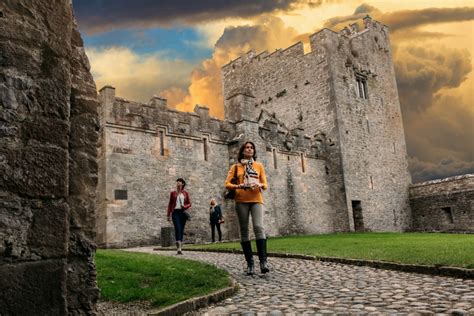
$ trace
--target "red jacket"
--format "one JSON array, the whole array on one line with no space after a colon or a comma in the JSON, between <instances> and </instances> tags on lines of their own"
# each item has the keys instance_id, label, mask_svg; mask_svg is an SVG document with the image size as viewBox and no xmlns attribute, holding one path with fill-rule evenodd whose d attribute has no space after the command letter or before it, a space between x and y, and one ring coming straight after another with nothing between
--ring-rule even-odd
<instances>
[{"instance_id":1,"label":"red jacket","mask_svg":"<svg viewBox=\"0 0 474 316\"><path fill-rule=\"evenodd\" d=\"M177 191L171 191L170 194L169 202L167 212L167 216L170 216L171 214L174 210L176 205ZM191 207L191 203L190 196L188 192L184 190L182 190L182 192L184 195L184 209L186 210L190 208Z\"/></svg>"}]
</instances>

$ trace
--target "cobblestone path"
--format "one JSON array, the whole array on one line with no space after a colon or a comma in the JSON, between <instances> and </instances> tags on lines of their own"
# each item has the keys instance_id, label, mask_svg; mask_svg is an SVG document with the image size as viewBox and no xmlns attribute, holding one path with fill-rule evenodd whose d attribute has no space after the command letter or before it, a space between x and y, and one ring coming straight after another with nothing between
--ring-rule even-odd
<instances>
[{"instance_id":1,"label":"cobblestone path","mask_svg":"<svg viewBox=\"0 0 474 316\"><path fill-rule=\"evenodd\" d=\"M211 263L228 271L241 287L235 296L200 311L194 314L215 315L237 314L244 315L274 315L349 314L421 314L428 315L433 313L474 315L474 280L467 280L401 272L307 260L279 258L268 258L272 269L269 275L246 276L243 272L245 262L243 256L238 254L191 252L185 251L183 256L178 257ZM175 251L154 251L149 247L129 249L128 250L175 256Z\"/></svg>"}]
</instances>

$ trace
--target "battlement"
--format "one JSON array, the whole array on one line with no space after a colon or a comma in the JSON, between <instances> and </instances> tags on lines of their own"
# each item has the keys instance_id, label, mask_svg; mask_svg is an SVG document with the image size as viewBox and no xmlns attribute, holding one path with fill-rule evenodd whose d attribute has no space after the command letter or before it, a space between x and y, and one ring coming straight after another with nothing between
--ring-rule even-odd
<instances>
[{"instance_id":1,"label":"battlement","mask_svg":"<svg viewBox=\"0 0 474 316\"><path fill-rule=\"evenodd\" d=\"M177 135L184 137L200 139L204 135L208 135L214 140L218 142L226 143L233 134L234 126L229 122L220 120L209 115L209 108L201 105L196 105L193 112L184 112L168 108L166 99L158 96L153 96L148 103L136 102L115 96L115 88L107 86L100 90L100 93L104 110L104 119L106 124L114 126L118 128L126 128L154 133L158 130L163 130L169 135Z\"/></svg>"},{"instance_id":2,"label":"battlement","mask_svg":"<svg viewBox=\"0 0 474 316\"><path fill-rule=\"evenodd\" d=\"M203 135L208 135L212 141L224 144L232 141L236 134L235 122L220 120L209 115L209 107L201 105L195 105L193 112L185 112L167 108L167 100L158 96L153 96L148 103L141 103L114 96L115 88L107 86L99 90L101 94L113 93L113 101L109 102L109 106L103 101L106 113L105 118L107 125L117 128L131 129L148 133L154 133L158 130L165 131L166 135L195 139L201 139ZM277 148L280 152L297 154L303 152L309 157L322 158L326 157L326 141L317 135L311 136L306 135L304 130L301 126L290 130L283 122L267 111L262 110L254 124L258 125L259 134L269 147ZM246 91L235 91L240 94Z\"/></svg>"},{"instance_id":3,"label":"battlement","mask_svg":"<svg viewBox=\"0 0 474 316\"><path fill-rule=\"evenodd\" d=\"M224 72L231 71L234 69L242 67L244 65L255 63L263 63L268 62L275 58L279 58L291 56L296 57L302 57L305 55L304 50L304 44L300 41L284 49L276 49L274 52L270 53L266 51L261 52L258 54L253 50L248 51L247 53L231 61L225 65L221 67Z\"/></svg>"},{"instance_id":4,"label":"battlement","mask_svg":"<svg viewBox=\"0 0 474 316\"><path fill-rule=\"evenodd\" d=\"M309 54L312 54L315 50L316 46L324 44L320 34L323 33L332 34L339 37L343 40L347 40L361 35L371 30L387 32L388 27L380 22L372 19L368 14L362 21L363 25L363 28L360 27L360 22L353 23L336 32L328 28L324 28L310 35L311 51L305 54L303 42L300 41L284 49L277 49L271 53L264 51L258 54L253 49L226 64L221 68L224 73L228 72L246 65L256 63L263 63L268 62L275 58L275 59L288 57L292 57L297 59Z\"/></svg>"}]
</instances>

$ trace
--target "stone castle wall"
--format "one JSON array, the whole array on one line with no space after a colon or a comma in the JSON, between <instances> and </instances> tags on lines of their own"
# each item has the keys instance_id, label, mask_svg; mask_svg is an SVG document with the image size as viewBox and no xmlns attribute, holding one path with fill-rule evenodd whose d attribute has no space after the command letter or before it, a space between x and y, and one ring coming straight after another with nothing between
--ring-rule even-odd
<instances>
[{"instance_id":1,"label":"stone castle wall","mask_svg":"<svg viewBox=\"0 0 474 316\"><path fill-rule=\"evenodd\" d=\"M80 35L75 24L70 1L60 0L54 2L38 0L8 0L0 2L0 240L0 315L90 315L95 313L95 306L99 293L95 280L95 265L93 261L95 230L95 205L97 178L97 146L99 131L97 91L92 78Z\"/></svg>"},{"instance_id":2,"label":"stone castle wall","mask_svg":"<svg viewBox=\"0 0 474 316\"><path fill-rule=\"evenodd\" d=\"M161 227L173 224L167 222L166 213L170 191L174 189L177 177L184 177L187 182L187 190L191 193L193 220L187 224L188 238L195 241L207 240L209 201L211 197L220 197L223 191L222 182L227 174L228 162L227 140L233 131L231 125L208 116L208 108L196 107L195 113L186 113L167 109L165 100L154 98L148 105L131 102L115 97L115 89L106 86L101 92L101 97L104 107L103 123L105 127L104 160L105 158L105 196L106 202L100 212L98 239L99 244L109 247L119 247L142 244L153 244L159 241Z\"/></svg>"},{"instance_id":3,"label":"stone castle wall","mask_svg":"<svg viewBox=\"0 0 474 316\"><path fill-rule=\"evenodd\" d=\"M261 109L274 113L283 120L290 130L302 126L308 134L317 138L324 138L328 144L325 170L334 213L334 231L361 230L402 230L409 227L408 188L411 182L408 167L405 142L387 28L368 17L365 30L359 30L356 24L338 33L325 29L310 36L311 52L304 55L302 42L283 50L278 50L270 55L266 52L257 55L252 51L223 67L225 106L227 118L237 120L254 118ZM354 227L354 215L352 211L354 203L358 203L362 212L362 227ZM358 97L356 88L359 75L366 81L367 98ZM245 111L239 112L244 104Z\"/></svg>"},{"instance_id":4,"label":"stone castle wall","mask_svg":"<svg viewBox=\"0 0 474 316\"><path fill-rule=\"evenodd\" d=\"M116 97L113 87L102 88L101 97L104 111L102 123L105 128L102 161L105 171L101 176L105 195L98 218L98 234L101 245L113 247L159 242L160 227L171 225L164 220L169 191L174 189L176 177L185 177L193 202L194 218L187 228L187 241L205 241L210 239L207 209L209 198L222 198L223 185L229 166L233 164L239 147L245 140L252 140L257 146L258 158L266 167L269 189L265 194L266 231L271 236L349 231L403 231L411 228L412 218L409 203L409 188L411 181L408 166L405 141L387 27L367 17L362 30L354 24L338 33L325 29L310 36L311 52L305 54L301 42L270 54L266 52L257 55L252 51L222 67L225 121L210 118L206 107L196 106L194 113L182 113L167 108L166 100L155 97L147 104L141 104ZM220 200L227 220L223 231L226 239L238 238L239 234L232 202Z\"/></svg>"},{"instance_id":5,"label":"stone castle wall","mask_svg":"<svg viewBox=\"0 0 474 316\"><path fill-rule=\"evenodd\" d=\"M474 232L474 174L466 175L414 184L410 189L410 203L413 215L413 230L424 231L461 231Z\"/></svg>"},{"instance_id":6,"label":"stone castle wall","mask_svg":"<svg viewBox=\"0 0 474 316\"><path fill-rule=\"evenodd\" d=\"M327 144L327 156L321 176L328 187L333 212L332 219L333 223L328 226L333 231L347 231L349 228L344 191L340 152L338 143L334 141L338 134L335 106L332 100L328 60L323 46L314 47L310 53L304 54L302 43L298 43L284 50L278 50L270 54L266 52L257 55L252 51L238 59L231 62L223 67L224 106L226 115L230 119L238 120L244 118L251 120L255 118L262 109L276 115L281 119L290 130L301 128L311 137L319 140L321 144ZM253 97L245 102L237 102L235 94L240 91ZM243 118L238 110L243 104L247 104Z\"/></svg>"},{"instance_id":7,"label":"stone castle wall","mask_svg":"<svg viewBox=\"0 0 474 316\"><path fill-rule=\"evenodd\" d=\"M209 117L207 108L196 106L194 113L180 112L166 108L166 101L156 97L147 104L136 103L116 97L114 87L105 87L99 92L103 106L102 123L104 127L103 155L100 163L104 166L100 181L105 192L97 220L99 245L106 247L120 247L144 244L155 244L159 242L161 227L170 226L166 219L166 209L170 191L175 188L175 181L179 176L186 179L193 205L192 209L193 219L186 226L186 238L188 242L210 241L209 214L209 198L216 197L223 206L226 223L223 227L224 239L234 239L239 237L233 202L223 201L224 182L231 164L235 162L238 148L245 139L256 142L260 160L266 167L271 187L266 193L267 231L273 236L285 234L326 232L333 231L333 217L327 193L324 143L305 135L302 129L290 131L272 115L262 111L257 120L236 122L222 121ZM319 192L316 200L311 197L310 188ZM321 221L314 221L314 213L321 213ZM299 192L309 192L302 196Z\"/></svg>"}]
</instances>

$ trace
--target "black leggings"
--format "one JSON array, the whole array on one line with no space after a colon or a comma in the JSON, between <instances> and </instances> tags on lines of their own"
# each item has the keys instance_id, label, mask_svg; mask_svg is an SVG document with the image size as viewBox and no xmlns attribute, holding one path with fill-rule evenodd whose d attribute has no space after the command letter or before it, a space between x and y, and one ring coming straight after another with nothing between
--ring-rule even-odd
<instances>
[{"instance_id":1,"label":"black leggings","mask_svg":"<svg viewBox=\"0 0 474 316\"><path fill-rule=\"evenodd\" d=\"M222 238L221 228L220 227L220 223L215 222L211 222L212 241L213 243L215 240L215 228L217 228L219 240L220 242Z\"/></svg>"}]
</instances>

